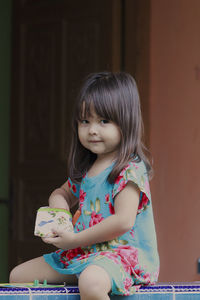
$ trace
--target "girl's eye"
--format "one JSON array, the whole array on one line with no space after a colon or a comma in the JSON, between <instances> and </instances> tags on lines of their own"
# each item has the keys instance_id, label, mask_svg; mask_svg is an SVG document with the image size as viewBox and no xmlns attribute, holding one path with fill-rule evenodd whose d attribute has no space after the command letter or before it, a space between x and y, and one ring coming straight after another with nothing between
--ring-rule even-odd
<instances>
[{"instance_id":1,"label":"girl's eye","mask_svg":"<svg viewBox=\"0 0 200 300\"><path fill-rule=\"evenodd\" d=\"M90 122L87 120L81 120L80 123L83 124L88 124Z\"/></svg>"},{"instance_id":2,"label":"girl's eye","mask_svg":"<svg viewBox=\"0 0 200 300\"><path fill-rule=\"evenodd\" d=\"M109 123L109 121L105 119L101 120L102 125L103 124L105 124Z\"/></svg>"}]
</instances>

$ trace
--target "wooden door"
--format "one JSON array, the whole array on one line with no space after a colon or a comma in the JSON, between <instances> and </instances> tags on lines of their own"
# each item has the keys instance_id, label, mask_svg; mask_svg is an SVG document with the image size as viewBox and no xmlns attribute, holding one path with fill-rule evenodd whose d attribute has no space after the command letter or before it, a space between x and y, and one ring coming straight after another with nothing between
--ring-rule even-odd
<instances>
[{"instance_id":1,"label":"wooden door","mask_svg":"<svg viewBox=\"0 0 200 300\"><path fill-rule=\"evenodd\" d=\"M11 181L10 212L10 242L9 267L11 268L17 264L47 252L55 249L46 245L40 239L33 236L34 225L36 210L41 206L47 205L49 194L67 179L66 163L69 147L71 117L75 95L81 79L90 72L106 70L116 71L122 69L131 73L136 79L139 86L146 130L146 138L148 142L149 130L149 107L148 103L149 93L149 30L150 0L36 0L13 0L13 26L12 59L11 139L11 165L10 169Z\"/></svg>"},{"instance_id":2,"label":"wooden door","mask_svg":"<svg viewBox=\"0 0 200 300\"><path fill-rule=\"evenodd\" d=\"M11 197L10 260L10 268L26 260L55 249L46 245L38 238L33 235L36 211L39 207L47 205L49 195L52 191L66 180L66 160L69 147L70 125L74 96L80 81L85 75L91 72L103 70L119 70L121 61L120 51L121 47L120 41L121 15L120 0L72 0L59 0L55 1L47 0L13 0L13 32L12 55L12 88L11 111Z\"/></svg>"}]
</instances>

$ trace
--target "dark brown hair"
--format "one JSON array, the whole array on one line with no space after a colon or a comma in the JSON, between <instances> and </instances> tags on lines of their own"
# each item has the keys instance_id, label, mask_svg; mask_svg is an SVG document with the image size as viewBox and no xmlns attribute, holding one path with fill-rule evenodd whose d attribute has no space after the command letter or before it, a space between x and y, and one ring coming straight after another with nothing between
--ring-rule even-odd
<instances>
[{"instance_id":1,"label":"dark brown hair","mask_svg":"<svg viewBox=\"0 0 200 300\"><path fill-rule=\"evenodd\" d=\"M83 114L89 115L92 103L96 114L115 123L121 129L121 141L117 159L111 172L108 177L108 182L113 183L120 172L128 163L131 159L137 162L143 160L147 168L148 174L151 170L151 166L144 152L145 147L142 142L143 124L142 120L139 95L136 83L132 76L130 74L123 72L114 73L108 72L103 72L91 74L85 79L77 99L72 127L73 131L71 148L68 161L69 177L75 182L80 182L83 176L89 169L96 159L96 154L83 147L78 138L78 120L81 119ZM83 113L83 103L85 103Z\"/></svg>"}]
</instances>

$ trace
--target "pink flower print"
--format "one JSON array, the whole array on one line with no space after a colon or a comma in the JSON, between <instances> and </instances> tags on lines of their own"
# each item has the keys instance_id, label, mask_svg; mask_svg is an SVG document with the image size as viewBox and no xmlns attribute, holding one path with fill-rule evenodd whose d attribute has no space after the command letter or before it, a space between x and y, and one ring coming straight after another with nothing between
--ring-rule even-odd
<instances>
[{"instance_id":1,"label":"pink flower print","mask_svg":"<svg viewBox=\"0 0 200 300\"><path fill-rule=\"evenodd\" d=\"M58 250L57 250L54 252L58 254L63 250L60 249Z\"/></svg>"},{"instance_id":2,"label":"pink flower print","mask_svg":"<svg viewBox=\"0 0 200 300\"><path fill-rule=\"evenodd\" d=\"M126 184L126 182L124 181L122 181L119 186L118 188L118 192L119 192L125 188Z\"/></svg>"},{"instance_id":3,"label":"pink flower print","mask_svg":"<svg viewBox=\"0 0 200 300\"><path fill-rule=\"evenodd\" d=\"M69 261L78 256L83 255L85 254L83 250L81 249L83 248L78 247L80 248L71 249L63 252L61 256L64 257L66 257Z\"/></svg>"},{"instance_id":4,"label":"pink flower print","mask_svg":"<svg viewBox=\"0 0 200 300\"><path fill-rule=\"evenodd\" d=\"M138 170L138 167L134 162L132 163L136 170L137 168Z\"/></svg>"},{"instance_id":5,"label":"pink flower print","mask_svg":"<svg viewBox=\"0 0 200 300\"><path fill-rule=\"evenodd\" d=\"M81 202L84 202L86 194L81 188L80 191L79 198Z\"/></svg>"},{"instance_id":6,"label":"pink flower print","mask_svg":"<svg viewBox=\"0 0 200 300\"><path fill-rule=\"evenodd\" d=\"M80 211L82 209L86 194L82 189L80 189L79 198L80 204L79 202Z\"/></svg>"},{"instance_id":7,"label":"pink flower print","mask_svg":"<svg viewBox=\"0 0 200 300\"><path fill-rule=\"evenodd\" d=\"M116 250L118 254L121 258L121 261L124 268L126 272L130 275L133 273L134 275L134 269L139 262L138 259L138 251L136 248L129 246L119 246Z\"/></svg>"},{"instance_id":8,"label":"pink flower print","mask_svg":"<svg viewBox=\"0 0 200 300\"><path fill-rule=\"evenodd\" d=\"M142 276L145 284L147 284L151 283L151 274L149 272L145 272L147 273L143 274L143 276Z\"/></svg>"},{"instance_id":9,"label":"pink flower print","mask_svg":"<svg viewBox=\"0 0 200 300\"><path fill-rule=\"evenodd\" d=\"M89 254L85 254L81 256L78 258L77 257L77 261L80 260L86 259L90 257L91 252L87 253Z\"/></svg>"},{"instance_id":10,"label":"pink flower print","mask_svg":"<svg viewBox=\"0 0 200 300\"><path fill-rule=\"evenodd\" d=\"M81 222L78 222L78 225L77 223L76 228L77 232L81 231L85 229L85 225L82 221L82 225Z\"/></svg>"},{"instance_id":11,"label":"pink flower print","mask_svg":"<svg viewBox=\"0 0 200 300\"><path fill-rule=\"evenodd\" d=\"M114 206L113 206L111 202L109 202L109 209L111 214L115 214Z\"/></svg>"},{"instance_id":12,"label":"pink flower print","mask_svg":"<svg viewBox=\"0 0 200 300\"><path fill-rule=\"evenodd\" d=\"M143 194L142 192L142 199L140 201L138 208L138 212L139 212L143 211L141 210L147 207L146 206L148 205L149 200L144 192Z\"/></svg>"},{"instance_id":13,"label":"pink flower print","mask_svg":"<svg viewBox=\"0 0 200 300\"><path fill-rule=\"evenodd\" d=\"M69 188L71 188L71 184L69 180L67 181Z\"/></svg>"},{"instance_id":14,"label":"pink flower print","mask_svg":"<svg viewBox=\"0 0 200 300\"><path fill-rule=\"evenodd\" d=\"M129 295L129 290L133 284L133 280L132 279L127 277L124 281L124 283L123 281L124 287L127 292L127 293L124 294L127 296Z\"/></svg>"},{"instance_id":15,"label":"pink flower print","mask_svg":"<svg viewBox=\"0 0 200 300\"><path fill-rule=\"evenodd\" d=\"M72 189L75 194L77 190L75 185L73 183L72 188Z\"/></svg>"},{"instance_id":16,"label":"pink flower print","mask_svg":"<svg viewBox=\"0 0 200 300\"><path fill-rule=\"evenodd\" d=\"M91 227L101 222L104 218L103 219L102 214L97 214L94 210L91 214L91 219L89 223L89 227Z\"/></svg>"},{"instance_id":17,"label":"pink flower print","mask_svg":"<svg viewBox=\"0 0 200 300\"><path fill-rule=\"evenodd\" d=\"M105 198L106 203L109 203L110 199L110 195L108 193L107 195L106 193Z\"/></svg>"},{"instance_id":18,"label":"pink flower print","mask_svg":"<svg viewBox=\"0 0 200 300\"><path fill-rule=\"evenodd\" d=\"M134 269L134 273L135 277L138 277L141 283L142 282L144 284L148 284L152 283L151 280L151 274L148 272L146 272L139 267L136 269Z\"/></svg>"},{"instance_id":19,"label":"pink flower print","mask_svg":"<svg viewBox=\"0 0 200 300\"><path fill-rule=\"evenodd\" d=\"M130 233L132 237L133 239L134 237L134 230L132 229L131 228Z\"/></svg>"},{"instance_id":20,"label":"pink flower print","mask_svg":"<svg viewBox=\"0 0 200 300\"><path fill-rule=\"evenodd\" d=\"M138 267L139 268L135 268L134 271L135 276L140 277L141 277L142 273L142 270Z\"/></svg>"},{"instance_id":21,"label":"pink flower print","mask_svg":"<svg viewBox=\"0 0 200 300\"><path fill-rule=\"evenodd\" d=\"M79 228L81 224L79 221L76 226L77 233L78 232L81 230Z\"/></svg>"},{"instance_id":22,"label":"pink flower print","mask_svg":"<svg viewBox=\"0 0 200 300\"><path fill-rule=\"evenodd\" d=\"M147 195L150 195L150 189L149 182L147 179L145 182L145 188Z\"/></svg>"},{"instance_id":23,"label":"pink flower print","mask_svg":"<svg viewBox=\"0 0 200 300\"><path fill-rule=\"evenodd\" d=\"M121 171L120 175L123 175L124 177L124 175L130 167L130 164L129 164Z\"/></svg>"},{"instance_id":24,"label":"pink flower print","mask_svg":"<svg viewBox=\"0 0 200 300\"><path fill-rule=\"evenodd\" d=\"M116 253L111 252L107 251L102 251L101 254L102 255L110 259L116 263L116 264L120 264L120 262L118 258L118 254Z\"/></svg>"},{"instance_id":25,"label":"pink flower print","mask_svg":"<svg viewBox=\"0 0 200 300\"><path fill-rule=\"evenodd\" d=\"M65 251L62 252L60 256L60 260L65 266L66 268L69 264L69 261L78 256L83 255L85 254L83 250L79 247L79 248L72 249Z\"/></svg>"},{"instance_id":26,"label":"pink flower print","mask_svg":"<svg viewBox=\"0 0 200 300\"><path fill-rule=\"evenodd\" d=\"M115 184L119 184L120 180L124 177L120 174L119 175L115 180Z\"/></svg>"}]
</instances>

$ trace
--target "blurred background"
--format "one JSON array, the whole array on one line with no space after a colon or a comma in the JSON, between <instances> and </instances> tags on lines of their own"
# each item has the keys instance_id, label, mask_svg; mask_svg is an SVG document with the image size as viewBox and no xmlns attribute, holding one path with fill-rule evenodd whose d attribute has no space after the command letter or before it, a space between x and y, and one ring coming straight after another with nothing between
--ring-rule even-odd
<instances>
[{"instance_id":1,"label":"blurred background","mask_svg":"<svg viewBox=\"0 0 200 300\"><path fill-rule=\"evenodd\" d=\"M76 93L82 78L91 72L106 70L116 71L123 70L130 72L137 81L140 93L145 129L145 141L152 155L155 175L151 182L151 187L161 264L159 281L200 281L200 276L197 269L197 261L200 256L200 174L200 0L76 0L72 1L64 0L0 0L0 186L0 282L7 282L9 270L15 265L52 249L33 236L34 222L37 208L47 205L47 200L50 192L66 180L66 161L69 145L71 114Z\"/></svg>"}]
</instances>

